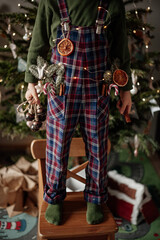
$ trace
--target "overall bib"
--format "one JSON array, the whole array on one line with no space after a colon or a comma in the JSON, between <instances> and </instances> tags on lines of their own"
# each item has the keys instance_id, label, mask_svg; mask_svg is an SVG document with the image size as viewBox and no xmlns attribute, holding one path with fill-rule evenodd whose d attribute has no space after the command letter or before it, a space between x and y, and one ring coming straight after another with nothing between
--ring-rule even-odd
<instances>
[{"instance_id":1,"label":"overall bib","mask_svg":"<svg viewBox=\"0 0 160 240\"><path fill-rule=\"evenodd\" d=\"M63 63L65 67L65 94L62 96L52 96L48 93L47 129L46 164L46 184L44 194L44 200L51 204L55 204L65 199L66 193L66 179L69 151L71 141L74 131L79 123L84 142L85 142L86 155L89 162L86 171L86 184L84 192L84 199L89 202L100 204L107 201L107 149L108 129L109 107L109 96L102 96L100 91L104 72L107 70L107 53L108 49L107 40L105 35L103 26L106 18L107 11L105 10L107 6L106 1L101 1L98 10L97 18L95 26L85 27L71 25L67 7L65 0L58 0L62 23L69 23L70 29L68 37L74 45L74 51L68 56L63 56L58 53L57 47L53 48L51 61L54 63ZM62 28L60 25L57 30L57 44L62 38ZM97 34L97 29L102 30Z\"/></svg>"}]
</instances>

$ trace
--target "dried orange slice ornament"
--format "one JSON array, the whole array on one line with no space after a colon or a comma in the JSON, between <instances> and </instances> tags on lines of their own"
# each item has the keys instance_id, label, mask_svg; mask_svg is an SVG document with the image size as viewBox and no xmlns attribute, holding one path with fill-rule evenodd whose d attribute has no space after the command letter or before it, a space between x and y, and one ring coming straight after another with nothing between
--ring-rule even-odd
<instances>
[{"instance_id":1,"label":"dried orange slice ornament","mask_svg":"<svg viewBox=\"0 0 160 240\"><path fill-rule=\"evenodd\" d=\"M114 71L113 76L113 82L118 85L118 86L123 87L127 84L128 80L128 76L126 72L120 69L118 69Z\"/></svg>"},{"instance_id":2,"label":"dried orange slice ornament","mask_svg":"<svg viewBox=\"0 0 160 240\"><path fill-rule=\"evenodd\" d=\"M67 38L62 39L59 43L58 42L57 49L60 55L64 56L68 56L69 55L73 52L74 48L74 46L72 42Z\"/></svg>"}]
</instances>

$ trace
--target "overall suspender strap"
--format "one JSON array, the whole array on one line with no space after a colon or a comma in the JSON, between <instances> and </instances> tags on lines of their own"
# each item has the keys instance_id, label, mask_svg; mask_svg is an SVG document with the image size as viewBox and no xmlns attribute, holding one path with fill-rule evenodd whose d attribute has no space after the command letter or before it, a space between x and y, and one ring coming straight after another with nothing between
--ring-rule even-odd
<instances>
[{"instance_id":1,"label":"overall suspender strap","mask_svg":"<svg viewBox=\"0 0 160 240\"><path fill-rule=\"evenodd\" d=\"M107 13L108 1L109 0L101 0L100 3L100 5L98 7L98 11L96 23L97 27L96 32L97 34L101 34L102 28L106 20Z\"/></svg>"},{"instance_id":2,"label":"overall suspender strap","mask_svg":"<svg viewBox=\"0 0 160 240\"><path fill-rule=\"evenodd\" d=\"M67 31L69 30L69 24L70 20L68 10L66 3L66 1L64 0L57 0L58 5L59 7L61 18L61 23L63 27L64 25L64 30Z\"/></svg>"},{"instance_id":3,"label":"overall suspender strap","mask_svg":"<svg viewBox=\"0 0 160 240\"><path fill-rule=\"evenodd\" d=\"M68 38L70 30L70 19L66 2L65 0L57 0L58 5L59 7L61 18L61 23L63 36L64 38L58 43L57 48L58 51L60 55L65 56L69 56L72 52L74 50L74 46L71 40ZM65 36L65 33L67 33L67 36Z\"/></svg>"}]
</instances>

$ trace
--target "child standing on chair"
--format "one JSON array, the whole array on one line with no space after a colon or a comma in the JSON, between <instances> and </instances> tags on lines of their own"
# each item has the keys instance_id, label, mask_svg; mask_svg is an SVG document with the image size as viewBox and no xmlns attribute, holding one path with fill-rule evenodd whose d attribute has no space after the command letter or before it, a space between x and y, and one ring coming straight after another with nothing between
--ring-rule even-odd
<instances>
[{"instance_id":1,"label":"child standing on chair","mask_svg":"<svg viewBox=\"0 0 160 240\"><path fill-rule=\"evenodd\" d=\"M90 224L97 224L103 221L103 213L101 209L101 204L107 202L107 149L108 129L109 107L109 96L101 93L101 88L104 72L109 69L111 62L118 58L120 62L120 68L124 70L129 76L129 80L126 86L120 89L120 96L122 104L119 110L122 115L126 110L129 114L131 107L131 100L130 91L131 87L130 66L130 60L127 43L125 20L125 13L122 0L78 0L74 1L70 0L41 0L39 6L31 42L28 54L27 69L31 64L35 64L39 55L46 59L50 46L52 50L51 62L56 64L63 63L65 70L65 88L61 96L48 94L47 124L46 129L47 138L46 157L46 183L44 195L44 199L48 204L45 217L47 221L56 225L61 224L62 218L62 209L63 201L66 196L66 179L69 150L72 137L78 123L79 123L83 139L85 143L86 155L89 162L86 171L86 184L84 192L84 198L87 203L87 222ZM28 89L25 96L27 100L34 98L34 102L40 103L35 89L35 85L37 81L28 70L25 75L25 81L28 82ZM107 22L110 23L107 27Z\"/></svg>"}]
</instances>

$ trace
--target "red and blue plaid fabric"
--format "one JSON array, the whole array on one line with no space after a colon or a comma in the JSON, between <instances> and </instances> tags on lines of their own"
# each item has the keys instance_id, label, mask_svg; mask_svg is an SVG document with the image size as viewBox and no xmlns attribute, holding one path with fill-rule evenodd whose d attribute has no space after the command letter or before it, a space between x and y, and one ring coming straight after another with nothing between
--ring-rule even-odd
<instances>
[{"instance_id":1,"label":"red and blue plaid fabric","mask_svg":"<svg viewBox=\"0 0 160 240\"><path fill-rule=\"evenodd\" d=\"M79 123L82 135L85 143L86 155L89 162L86 171L86 184L84 192L84 197L86 201L98 204L103 203L107 201L107 149L108 129L109 107L109 96L102 96L100 91L104 72L107 68L107 39L105 38L105 34L96 34L96 26L88 27L80 27L70 26L70 30L69 39L74 43L74 50L70 56L61 56L58 52L56 46L53 50L51 59L53 63L57 63L62 62L65 67L65 95L61 96L53 96L48 92L47 136L46 159L46 183L44 195L44 200L51 204L55 204L63 200L66 195L66 178L70 144L72 137L78 123ZM61 27L59 27L57 33L57 44L62 35Z\"/></svg>"},{"instance_id":2,"label":"red and blue plaid fabric","mask_svg":"<svg viewBox=\"0 0 160 240\"><path fill-rule=\"evenodd\" d=\"M66 8L66 4L65 0L59 0L61 1L57 1L59 7L61 18L61 22L69 22L70 20L67 7Z\"/></svg>"}]
</instances>

